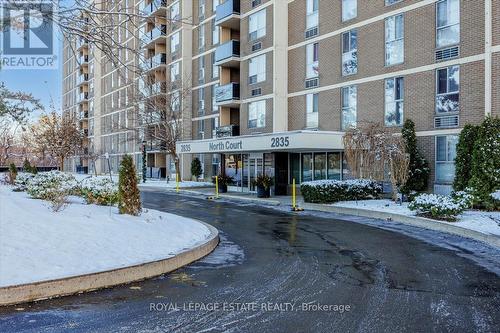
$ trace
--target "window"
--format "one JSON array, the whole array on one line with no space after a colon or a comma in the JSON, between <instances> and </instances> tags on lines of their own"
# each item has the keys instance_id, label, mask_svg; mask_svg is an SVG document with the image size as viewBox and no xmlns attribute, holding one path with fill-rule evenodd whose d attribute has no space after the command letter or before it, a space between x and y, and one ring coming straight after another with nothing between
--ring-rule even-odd
<instances>
[{"instance_id":1,"label":"window","mask_svg":"<svg viewBox=\"0 0 500 333\"><path fill-rule=\"evenodd\" d=\"M198 13L200 21L201 20L203 20L205 16L205 0L199 0Z\"/></svg>"},{"instance_id":2,"label":"window","mask_svg":"<svg viewBox=\"0 0 500 333\"><path fill-rule=\"evenodd\" d=\"M385 126L398 126L402 125L403 120L404 90L404 81L403 77L399 77L395 78L385 79Z\"/></svg>"},{"instance_id":3,"label":"window","mask_svg":"<svg viewBox=\"0 0 500 333\"><path fill-rule=\"evenodd\" d=\"M328 166L328 179L333 179L340 180L341 176L341 168L340 153L328 153L328 162L327 160Z\"/></svg>"},{"instance_id":4,"label":"window","mask_svg":"<svg viewBox=\"0 0 500 333\"><path fill-rule=\"evenodd\" d=\"M396 3L401 1L403 0L385 0L385 5L388 6Z\"/></svg>"},{"instance_id":5,"label":"window","mask_svg":"<svg viewBox=\"0 0 500 333\"><path fill-rule=\"evenodd\" d=\"M342 74L343 76L355 74L357 73L358 62L357 61L357 30L352 30L342 34Z\"/></svg>"},{"instance_id":6,"label":"window","mask_svg":"<svg viewBox=\"0 0 500 333\"><path fill-rule=\"evenodd\" d=\"M319 180L328 178L327 177L327 164L326 153L314 153L314 180Z\"/></svg>"},{"instance_id":7,"label":"window","mask_svg":"<svg viewBox=\"0 0 500 333\"><path fill-rule=\"evenodd\" d=\"M303 154L302 155L302 182L308 181L312 181L313 180L312 176L314 175L312 174L313 168L313 161L312 154L310 153L305 153Z\"/></svg>"},{"instance_id":8,"label":"window","mask_svg":"<svg viewBox=\"0 0 500 333\"><path fill-rule=\"evenodd\" d=\"M205 91L203 87L198 89L198 113L199 115L203 115L205 112Z\"/></svg>"},{"instance_id":9,"label":"window","mask_svg":"<svg viewBox=\"0 0 500 333\"><path fill-rule=\"evenodd\" d=\"M250 38L249 36L250 41L252 41L260 38L266 35L266 11L265 9L260 11L249 16L249 32Z\"/></svg>"},{"instance_id":10,"label":"window","mask_svg":"<svg viewBox=\"0 0 500 333\"><path fill-rule=\"evenodd\" d=\"M357 15L357 0L342 0L342 21L346 21L355 18Z\"/></svg>"},{"instance_id":11,"label":"window","mask_svg":"<svg viewBox=\"0 0 500 333\"><path fill-rule=\"evenodd\" d=\"M443 0L436 3L436 47L439 48L460 43L460 21L459 0Z\"/></svg>"},{"instance_id":12,"label":"window","mask_svg":"<svg viewBox=\"0 0 500 333\"><path fill-rule=\"evenodd\" d=\"M447 136L436 136L436 156L435 173L436 183L452 184L455 176L455 166L454 161L456 157L456 147L458 140L458 135L449 135Z\"/></svg>"},{"instance_id":13,"label":"window","mask_svg":"<svg viewBox=\"0 0 500 333\"><path fill-rule=\"evenodd\" d=\"M306 78L311 78L318 77L319 73L319 43L311 43L313 44L308 44L306 47Z\"/></svg>"},{"instance_id":14,"label":"window","mask_svg":"<svg viewBox=\"0 0 500 333\"><path fill-rule=\"evenodd\" d=\"M219 44L219 38L220 28L219 26L215 24L215 20L213 20L212 23L212 44L214 45Z\"/></svg>"},{"instance_id":15,"label":"window","mask_svg":"<svg viewBox=\"0 0 500 333\"><path fill-rule=\"evenodd\" d=\"M437 88L436 97L436 113L441 114L441 113L458 112L459 110L459 66L452 66L436 70L436 84Z\"/></svg>"},{"instance_id":16,"label":"window","mask_svg":"<svg viewBox=\"0 0 500 333\"><path fill-rule=\"evenodd\" d=\"M341 129L345 130L349 128L356 128L357 108L357 86L350 86L348 87L343 87L341 91L342 95L342 100Z\"/></svg>"},{"instance_id":17,"label":"window","mask_svg":"<svg viewBox=\"0 0 500 333\"><path fill-rule=\"evenodd\" d=\"M319 0L307 0L306 7L306 30L313 28L318 26L318 14Z\"/></svg>"},{"instance_id":18,"label":"window","mask_svg":"<svg viewBox=\"0 0 500 333\"><path fill-rule=\"evenodd\" d=\"M180 63L179 61L177 62L172 64L170 68L170 76L171 82L175 82L178 78L180 69Z\"/></svg>"},{"instance_id":19,"label":"window","mask_svg":"<svg viewBox=\"0 0 500 333\"><path fill-rule=\"evenodd\" d=\"M204 120L198 120L198 139L204 139L204 131L205 127L204 124Z\"/></svg>"},{"instance_id":20,"label":"window","mask_svg":"<svg viewBox=\"0 0 500 333\"><path fill-rule=\"evenodd\" d=\"M177 2L173 3L170 9L170 16L172 20L179 20L180 18L180 4L178 0Z\"/></svg>"},{"instance_id":21,"label":"window","mask_svg":"<svg viewBox=\"0 0 500 333\"><path fill-rule=\"evenodd\" d=\"M215 138L216 138L216 130L219 126L219 117L217 116L212 118L211 119L212 133L212 137Z\"/></svg>"},{"instance_id":22,"label":"window","mask_svg":"<svg viewBox=\"0 0 500 333\"><path fill-rule=\"evenodd\" d=\"M250 59L249 62L249 84L252 84L264 81L266 80L266 55L264 54Z\"/></svg>"},{"instance_id":23,"label":"window","mask_svg":"<svg viewBox=\"0 0 500 333\"><path fill-rule=\"evenodd\" d=\"M218 112L218 109L216 101L216 89L218 85L217 84L213 84L211 89L212 103L212 113Z\"/></svg>"},{"instance_id":24,"label":"window","mask_svg":"<svg viewBox=\"0 0 500 333\"><path fill-rule=\"evenodd\" d=\"M266 102L264 99L263 101L259 101L250 103L248 105L248 128L258 128L265 127L265 114Z\"/></svg>"},{"instance_id":25,"label":"window","mask_svg":"<svg viewBox=\"0 0 500 333\"><path fill-rule=\"evenodd\" d=\"M216 11L216 7L220 4L220 0L212 0L212 9L214 13Z\"/></svg>"},{"instance_id":26,"label":"window","mask_svg":"<svg viewBox=\"0 0 500 333\"><path fill-rule=\"evenodd\" d=\"M198 66L199 64L198 72L198 78L200 83L203 83L205 78L205 58L206 57L202 56L198 58Z\"/></svg>"},{"instance_id":27,"label":"window","mask_svg":"<svg viewBox=\"0 0 500 333\"><path fill-rule=\"evenodd\" d=\"M171 100L170 102L172 109L173 112L179 112L180 110L180 105L181 101L180 98L180 94L179 90L178 90L171 93Z\"/></svg>"},{"instance_id":28,"label":"window","mask_svg":"<svg viewBox=\"0 0 500 333\"><path fill-rule=\"evenodd\" d=\"M390 65L399 64L404 62L404 21L403 14L389 17L385 20L385 61L386 65Z\"/></svg>"},{"instance_id":29,"label":"window","mask_svg":"<svg viewBox=\"0 0 500 333\"><path fill-rule=\"evenodd\" d=\"M170 44L171 52L172 53L178 52L177 51L179 47L180 37L180 36L179 32L177 32L170 37L170 41L171 45Z\"/></svg>"},{"instance_id":30,"label":"window","mask_svg":"<svg viewBox=\"0 0 500 333\"><path fill-rule=\"evenodd\" d=\"M306 127L309 128L317 128L318 126L318 94L307 94L306 97Z\"/></svg>"},{"instance_id":31,"label":"window","mask_svg":"<svg viewBox=\"0 0 500 333\"><path fill-rule=\"evenodd\" d=\"M198 45L199 49L203 49L205 45L205 29L204 25L200 25L198 31L199 29L198 40Z\"/></svg>"},{"instance_id":32,"label":"window","mask_svg":"<svg viewBox=\"0 0 500 333\"><path fill-rule=\"evenodd\" d=\"M216 61L215 52L213 52L212 55L212 78L218 78L219 76L219 66L215 65Z\"/></svg>"}]
</instances>

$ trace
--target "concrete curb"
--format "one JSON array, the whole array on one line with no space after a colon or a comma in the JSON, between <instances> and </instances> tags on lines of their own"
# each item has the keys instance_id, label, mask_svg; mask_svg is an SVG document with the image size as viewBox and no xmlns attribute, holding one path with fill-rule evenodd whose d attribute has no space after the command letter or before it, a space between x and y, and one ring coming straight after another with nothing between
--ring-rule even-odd
<instances>
[{"instance_id":1,"label":"concrete curb","mask_svg":"<svg viewBox=\"0 0 500 333\"><path fill-rule=\"evenodd\" d=\"M127 267L83 275L26 284L3 287L0 288L0 306L11 305L69 295L111 287L132 282L140 281L167 273L198 260L212 252L219 243L219 235L217 229L201 221L197 221L207 227L210 231L210 235L201 243L170 258L155 261Z\"/></svg>"},{"instance_id":2,"label":"concrete curb","mask_svg":"<svg viewBox=\"0 0 500 333\"><path fill-rule=\"evenodd\" d=\"M454 223L441 222L426 218L415 216L409 216L400 214L384 212L362 209L346 207L340 207L309 203L303 203L302 207L306 209L311 210L336 213L340 214L364 217L385 220L419 227L427 229L449 233L476 240L497 248L500 248L500 237L495 235L483 233L478 231L467 229L452 224Z\"/></svg>"}]
</instances>

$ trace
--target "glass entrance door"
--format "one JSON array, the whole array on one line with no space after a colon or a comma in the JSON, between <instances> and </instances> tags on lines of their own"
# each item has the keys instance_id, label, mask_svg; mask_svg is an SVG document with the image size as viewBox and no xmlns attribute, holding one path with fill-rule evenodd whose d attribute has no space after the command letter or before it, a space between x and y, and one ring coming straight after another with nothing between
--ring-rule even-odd
<instances>
[{"instance_id":1,"label":"glass entrance door","mask_svg":"<svg viewBox=\"0 0 500 333\"><path fill-rule=\"evenodd\" d=\"M248 173L249 179L248 177L249 183L249 189L252 193L256 191L255 185L254 187L253 181L258 175L263 173L263 158L258 157L256 158L251 157L250 159L249 157L249 175Z\"/></svg>"}]
</instances>

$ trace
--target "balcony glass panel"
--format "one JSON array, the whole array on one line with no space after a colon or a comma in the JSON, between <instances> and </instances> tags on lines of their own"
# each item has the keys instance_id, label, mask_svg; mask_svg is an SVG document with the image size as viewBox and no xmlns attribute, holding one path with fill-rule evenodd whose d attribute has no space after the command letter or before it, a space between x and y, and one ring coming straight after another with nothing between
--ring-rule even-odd
<instances>
[{"instance_id":1,"label":"balcony glass panel","mask_svg":"<svg viewBox=\"0 0 500 333\"><path fill-rule=\"evenodd\" d=\"M216 95L216 101L217 103L226 101L235 100L239 100L240 94L238 93L240 93L239 89L240 87L238 83L229 83L231 84L221 85L223 86L218 86L215 91Z\"/></svg>"},{"instance_id":2,"label":"balcony glass panel","mask_svg":"<svg viewBox=\"0 0 500 333\"><path fill-rule=\"evenodd\" d=\"M236 14L240 14L240 1L238 0L228 0L221 4L216 7L216 21L219 21L231 15Z\"/></svg>"},{"instance_id":3,"label":"balcony glass panel","mask_svg":"<svg viewBox=\"0 0 500 333\"><path fill-rule=\"evenodd\" d=\"M239 57L240 55L240 42L235 40L232 40L220 45L216 48L215 59L216 62L232 57Z\"/></svg>"}]
</instances>

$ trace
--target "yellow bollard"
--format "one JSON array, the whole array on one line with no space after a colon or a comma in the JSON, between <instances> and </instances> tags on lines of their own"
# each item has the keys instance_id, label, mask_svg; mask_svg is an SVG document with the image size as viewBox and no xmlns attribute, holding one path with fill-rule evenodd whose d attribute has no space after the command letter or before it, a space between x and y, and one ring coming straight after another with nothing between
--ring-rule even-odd
<instances>
[{"instance_id":1,"label":"yellow bollard","mask_svg":"<svg viewBox=\"0 0 500 333\"><path fill-rule=\"evenodd\" d=\"M216 189L215 187L216 193L216 199L220 198L219 197L218 181L218 176L215 176L215 181Z\"/></svg>"},{"instance_id":2,"label":"yellow bollard","mask_svg":"<svg viewBox=\"0 0 500 333\"><path fill-rule=\"evenodd\" d=\"M179 175L180 174L176 173L176 192L179 193Z\"/></svg>"},{"instance_id":3,"label":"yellow bollard","mask_svg":"<svg viewBox=\"0 0 500 333\"><path fill-rule=\"evenodd\" d=\"M296 207L296 193L295 182L295 178L293 178L292 185L293 183L292 192L292 207L295 211Z\"/></svg>"}]
</instances>

